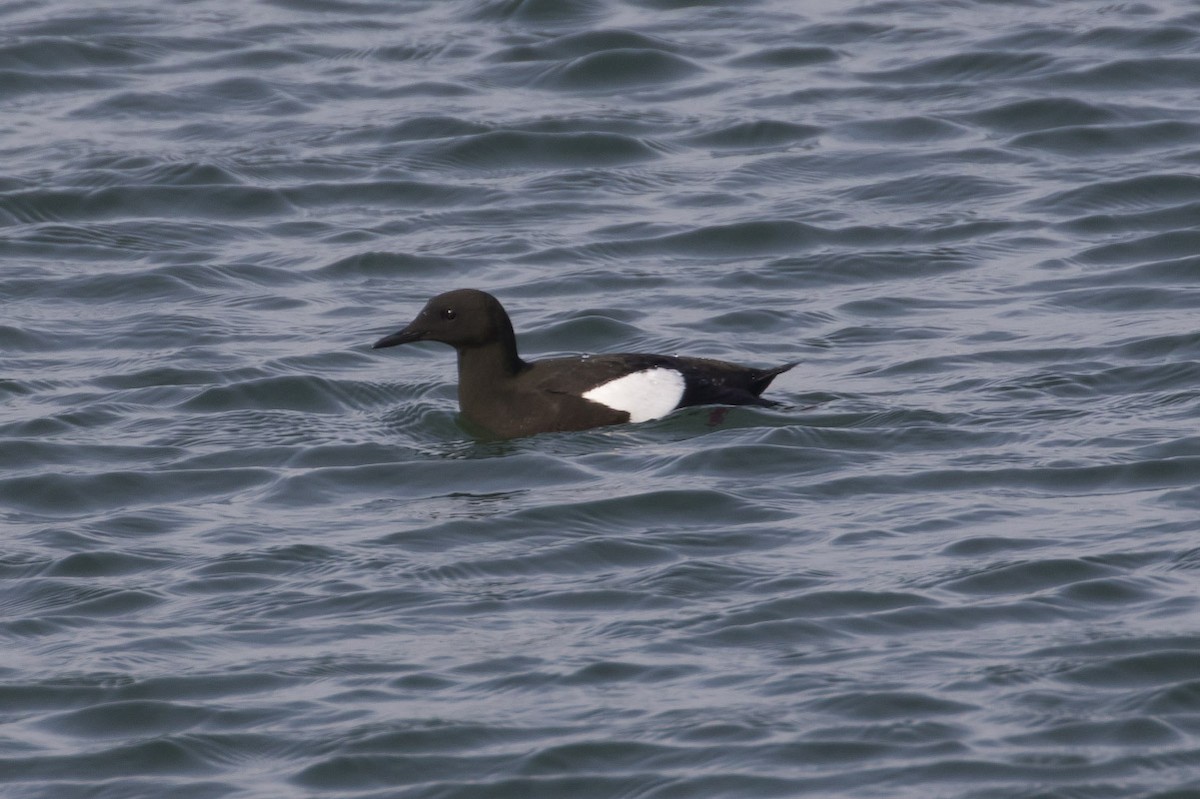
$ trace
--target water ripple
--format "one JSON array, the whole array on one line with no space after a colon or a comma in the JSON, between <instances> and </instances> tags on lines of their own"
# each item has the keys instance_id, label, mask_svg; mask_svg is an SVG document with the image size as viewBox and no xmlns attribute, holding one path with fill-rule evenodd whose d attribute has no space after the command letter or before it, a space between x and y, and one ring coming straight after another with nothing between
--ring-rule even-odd
<instances>
[{"instance_id":1,"label":"water ripple","mask_svg":"<svg viewBox=\"0 0 1200 799\"><path fill-rule=\"evenodd\" d=\"M320 792L359 797L708 796L1185 797L1196 793L1199 640L1195 637L1199 436L1197 54L1200 19L1187 3L873 3L834 7L663 0L277 1L105 7L55 0L5 5L0 61L4 172L0 177L0 521L0 640L0 791L34 797L273 796ZM430 344L373 352L369 343L410 319L429 295L458 285L491 289L510 308L525 358L591 351L656 351L798 366L771 386L776 408L689 409L645 424L508 441L478 440L457 415L453 352Z\"/></svg>"}]
</instances>

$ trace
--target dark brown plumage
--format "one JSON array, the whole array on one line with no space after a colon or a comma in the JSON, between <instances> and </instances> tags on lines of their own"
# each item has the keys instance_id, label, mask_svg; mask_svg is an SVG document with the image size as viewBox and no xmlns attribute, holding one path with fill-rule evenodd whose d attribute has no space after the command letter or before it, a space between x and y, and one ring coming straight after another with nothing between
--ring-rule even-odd
<instances>
[{"instance_id":1,"label":"dark brown plumage","mask_svg":"<svg viewBox=\"0 0 1200 799\"><path fill-rule=\"evenodd\" d=\"M462 288L433 298L407 327L374 343L375 349L428 339L452 345L458 353L458 393L461 412L468 421L500 437L514 437L544 432L579 430L660 416L676 408L700 405L776 405L759 396L776 376L795 366L794 362L764 370L711 359L632 353L578 356L527 362L519 357L510 318L497 299L483 291ZM645 400L648 410L632 406ZM615 389L612 383L631 377Z\"/></svg>"}]
</instances>

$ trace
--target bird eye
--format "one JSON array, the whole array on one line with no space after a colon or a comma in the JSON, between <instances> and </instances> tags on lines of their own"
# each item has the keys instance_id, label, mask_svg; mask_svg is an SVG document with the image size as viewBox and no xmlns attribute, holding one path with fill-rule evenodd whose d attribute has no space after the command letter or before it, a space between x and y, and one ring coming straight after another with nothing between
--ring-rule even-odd
<instances>
[{"instance_id":1,"label":"bird eye","mask_svg":"<svg viewBox=\"0 0 1200 799\"><path fill-rule=\"evenodd\" d=\"M441 318L445 320L453 320L456 318L457 314L455 310L451 308L446 308L441 313Z\"/></svg>"}]
</instances>

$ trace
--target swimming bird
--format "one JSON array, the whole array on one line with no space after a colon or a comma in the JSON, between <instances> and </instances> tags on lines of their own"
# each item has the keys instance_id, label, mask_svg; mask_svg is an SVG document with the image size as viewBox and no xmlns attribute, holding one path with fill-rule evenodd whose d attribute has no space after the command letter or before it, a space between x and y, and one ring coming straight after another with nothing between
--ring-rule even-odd
<instances>
[{"instance_id":1,"label":"swimming bird","mask_svg":"<svg viewBox=\"0 0 1200 799\"><path fill-rule=\"evenodd\" d=\"M473 289L460 289L434 296L406 327L373 343L375 349L424 340L446 343L457 349L459 406L463 417L472 424L502 439L556 431L572 431L659 418L678 408L702 405L778 405L759 396L775 377L795 366L794 362L771 368L759 369L712 359L636 353L583 355L526 362L519 356L511 319L499 301L489 293Z\"/></svg>"}]
</instances>

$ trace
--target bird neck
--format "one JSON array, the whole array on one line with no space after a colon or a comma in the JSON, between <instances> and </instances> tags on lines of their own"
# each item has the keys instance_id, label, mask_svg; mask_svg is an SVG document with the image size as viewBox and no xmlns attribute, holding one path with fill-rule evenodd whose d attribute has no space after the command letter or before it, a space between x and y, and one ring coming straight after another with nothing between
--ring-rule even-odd
<instances>
[{"instance_id":1,"label":"bird neck","mask_svg":"<svg viewBox=\"0 0 1200 799\"><path fill-rule=\"evenodd\" d=\"M507 334L480 346L462 348L458 350L459 393L461 398L464 393L485 392L494 387L502 381L513 378L528 366L518 355L514 335L509 327Z\"/></svg>"},{"instance_id":2,"label":"bird neck","mask_svg":"<svg viewBox=\"0 0 1200 799\"><path fill-rule=\"evenodd\" d=\"M458 397L460 410L464 417L483 427L488 427L496 407L509 408L515 395L514 378L529 367L518 355L515 336L511 323L504 311L497 306L491 316L491 327L481 338L481 342L457 347L458 377Z\"/></svg>"}]
</instances>

